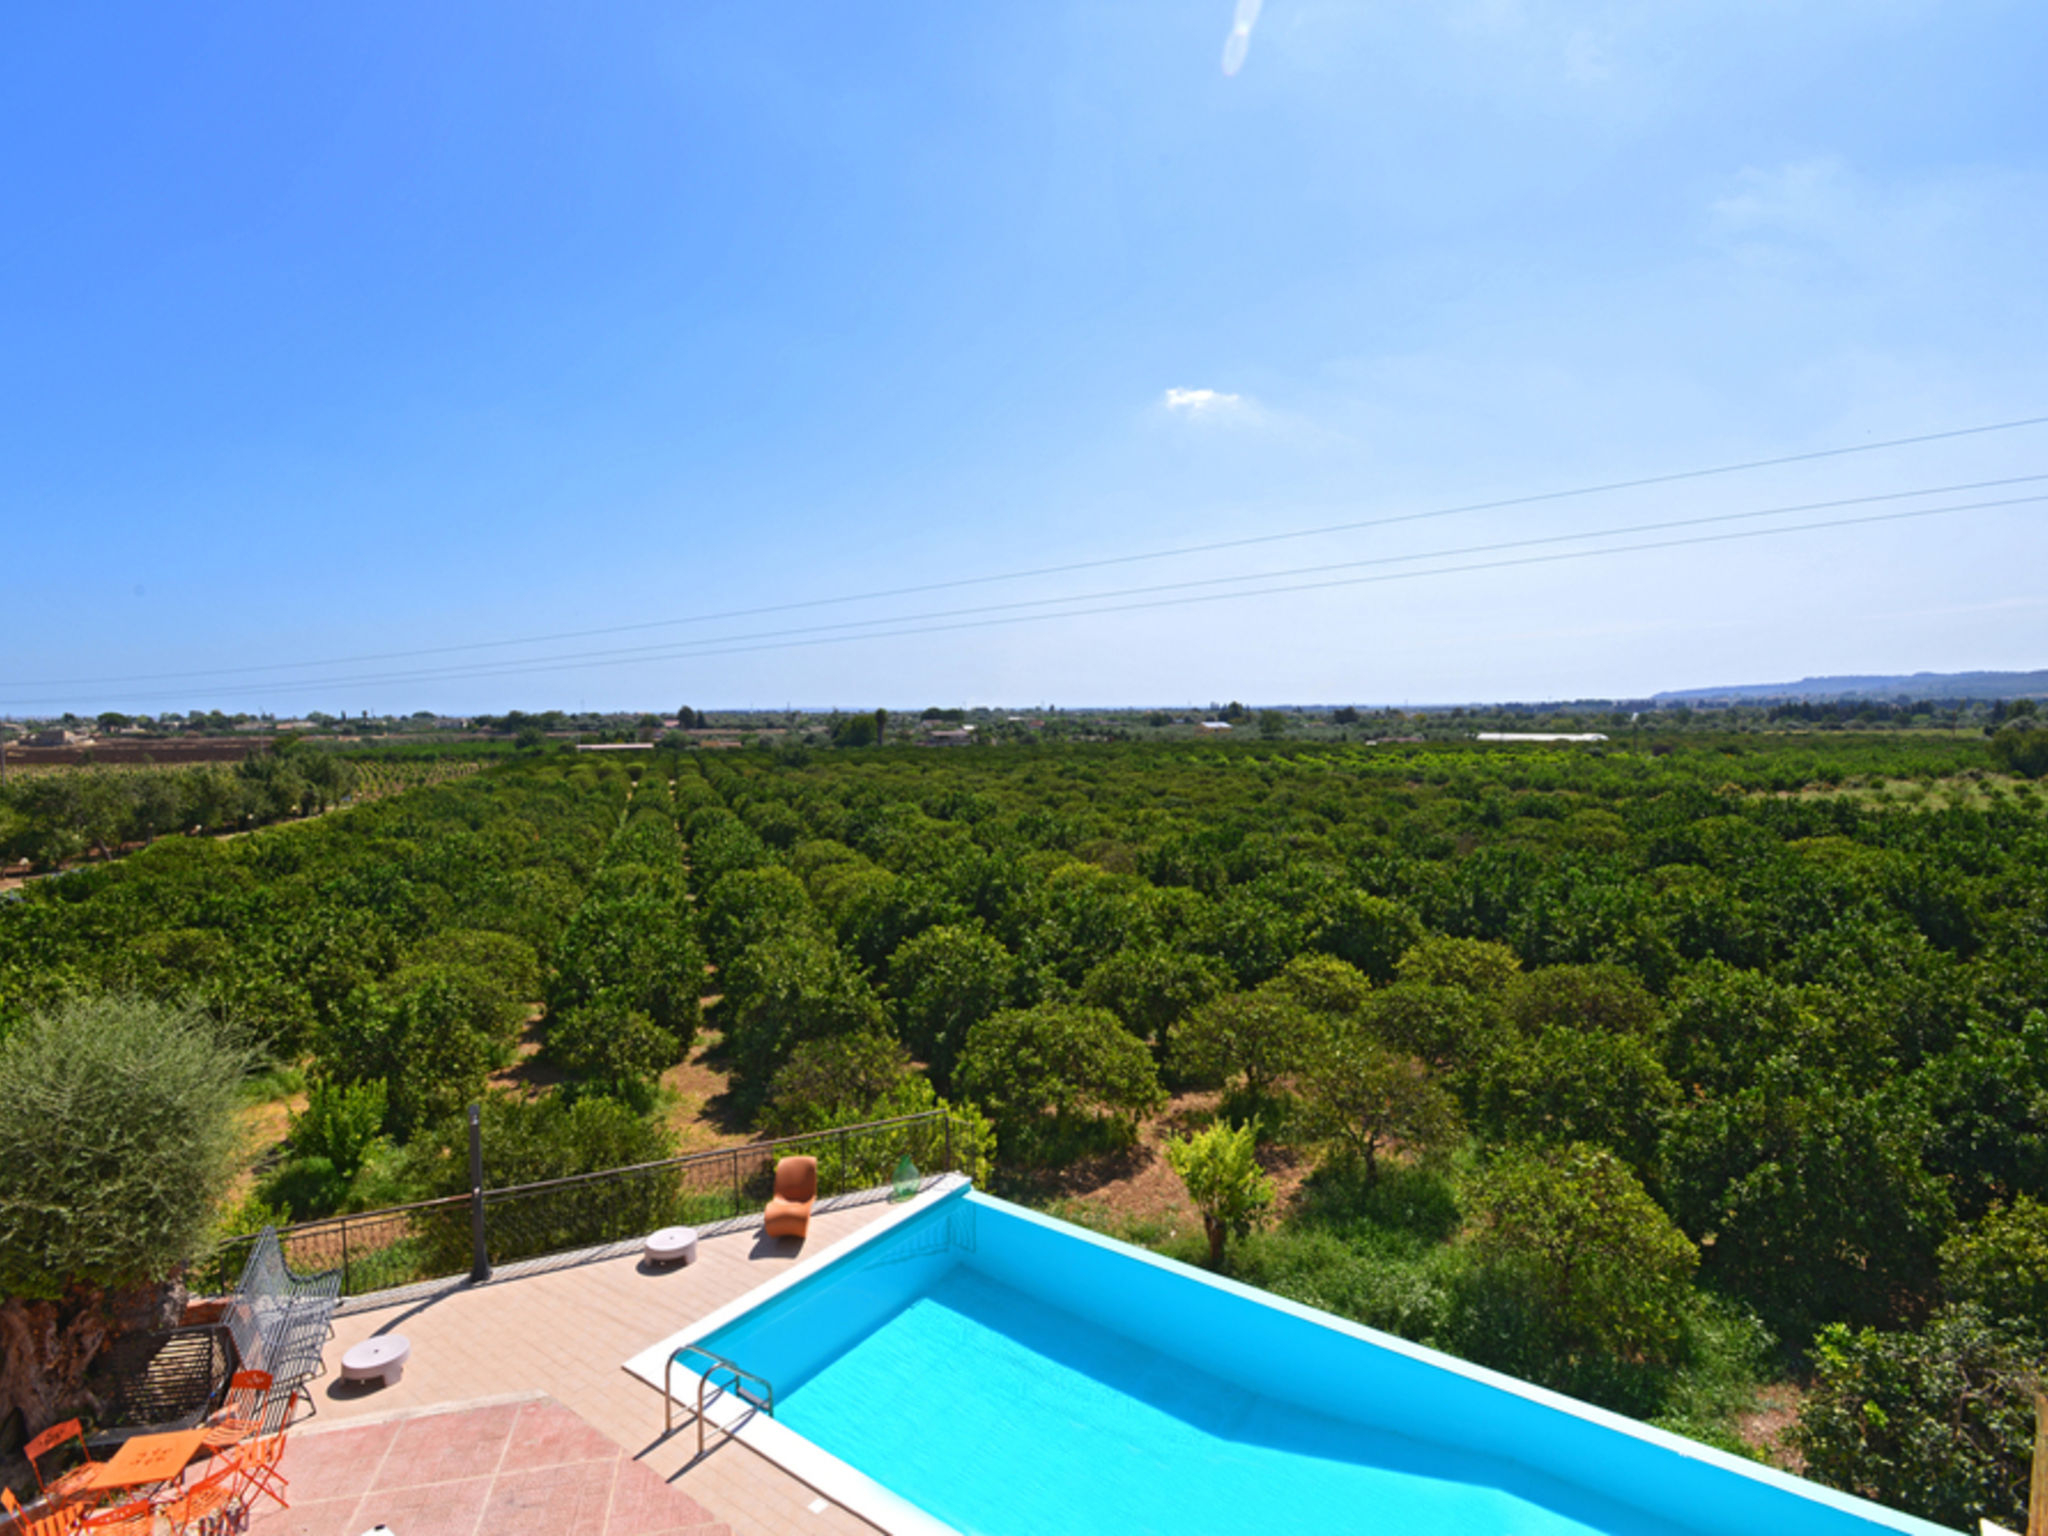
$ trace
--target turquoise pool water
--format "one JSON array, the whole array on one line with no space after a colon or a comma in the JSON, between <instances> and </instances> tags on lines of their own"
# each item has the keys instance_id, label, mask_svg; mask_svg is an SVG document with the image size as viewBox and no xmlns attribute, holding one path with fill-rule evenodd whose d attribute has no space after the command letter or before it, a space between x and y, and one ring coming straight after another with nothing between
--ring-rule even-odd
<instances>
[{"instance_id":1,"label":"turquoise pool water","mask_svg":"<svg viewBox=\"0 0 2048 1536\"><path fill-rule=\"evenodd\" d=\"M1764 1531L1804 1536L1939 1529L1769 1473L1760 1476L1684 1453L1682 1443L1628 1432L1623 1422L1193 1273L976 1194L962 1193L714 1332L702 1344L775 1383L777 1421L958 1530L982 1536L1134 1536L1139 1533L1442 1532L1474 1536L1667 1536Z\"/></svg>"}]
</instances>

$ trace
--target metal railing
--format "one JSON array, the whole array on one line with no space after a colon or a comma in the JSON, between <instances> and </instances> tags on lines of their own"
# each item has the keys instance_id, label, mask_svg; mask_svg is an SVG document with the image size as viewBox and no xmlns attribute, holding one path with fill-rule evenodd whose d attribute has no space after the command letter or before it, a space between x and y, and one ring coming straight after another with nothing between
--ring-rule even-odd
<instances>
[{"instance_id":1,"label":"metal railing","mask_svg":"<svg viewBox=\"0 0 2048 1536\"><path fill-rule=\"evenodd\" d=\"M722 1370L732 1378L731 1392L742 1401L774 1418L775 1392L772 1382L757 1373L746 1370L725 1357L696 1344L688 1344L672 1352L664 1368L664 1434L673 1433L673 1368L685 1362L685 1355L699 1355L712 1363L710 1369L699 1373L695 1415L698 1428L698 1456L705 1452L706 1396L714 1377ZM765 1397L748 1392L747 1385L750 1381L765 1390Z\"/></svg>"},{"instance_id":2,"label":"metal railing","mask_svg":"<svg viewBox=\"0 0 2048 1536\"><path fill-rule=\"evenodd\" d=\"M287 1263L301 1274L340 1270L342 1296L353 1296L467 1274L480 1277L492 1266L639 1239L665 1225L691 1225L708 1234L756 1222L772 1192L775 1162L786 1156L809 1155L818 1159L819 1199L884 1190L905 1156L924 1174L959 1171L950 1113L943 1109L640 1164L340 1215L279 1228L277 1236ZM256 1234L225 1240L188 1278L193 1293L220 1295L233 1288Z\"/></svg>"}]
</instances>

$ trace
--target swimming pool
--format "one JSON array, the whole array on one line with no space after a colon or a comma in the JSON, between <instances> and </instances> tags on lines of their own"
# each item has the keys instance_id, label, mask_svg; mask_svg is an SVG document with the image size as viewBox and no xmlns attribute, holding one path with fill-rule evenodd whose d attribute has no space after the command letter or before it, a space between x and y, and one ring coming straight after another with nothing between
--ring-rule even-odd
<instances>
[{"instance_id":1,"label":"swimming pool","mask_svg":"<svg viewBox=\"0 0 2048 1536\"><path fill-rule=\"evenodd\" d=\"M1130 1536L1146 1532L1457 1532L1464 1536L1868 1536L1880 1530L1930 1536L1943 1530L999 1202L962 1185L942 1192L628 1363L650 1381L684 1343L715 1352L774 1383L774 1422L756 1416L740 1433L887 1530L951 1529L986 1536Z\"/></svg>"}]
</instances>

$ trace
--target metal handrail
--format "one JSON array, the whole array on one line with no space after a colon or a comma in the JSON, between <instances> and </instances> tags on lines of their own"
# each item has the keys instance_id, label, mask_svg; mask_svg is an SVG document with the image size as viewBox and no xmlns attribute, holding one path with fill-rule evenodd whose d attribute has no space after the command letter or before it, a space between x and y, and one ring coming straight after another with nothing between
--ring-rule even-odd
<instances>
[{"instance_id":1,"label":"metal handrail","mask_svg":"<svg viewBox=\"0 0 2048 1536\"><path fill-rule=\"evenodd\" d=\"M772 1382L697 1344L685 1344L671 1353L664 1370L664 1404L665 1434L673 1432L673 1412L672 1373L675 1365L682 1362L685 1355L696 1353L713 1362L711 1370L699 1373L696 1414L699 1437L698 1456L705 1453L705 1393L716 1371L723 1369L733 1376L732 1392L743 1401L774 1416L775 1391ZM748 1393L742 1384L747 1381L755 1382L766 1391L765 1401Z\"/></svg>"}]
</instances>

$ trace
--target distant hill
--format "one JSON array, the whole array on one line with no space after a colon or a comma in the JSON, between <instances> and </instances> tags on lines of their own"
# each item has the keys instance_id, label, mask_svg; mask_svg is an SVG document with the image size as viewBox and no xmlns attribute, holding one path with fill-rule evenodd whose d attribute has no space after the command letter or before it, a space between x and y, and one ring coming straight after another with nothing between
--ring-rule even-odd
<instances>
[{"instance_id":1,"label":"distant hill","mask_svg":"<svg viewBox=\"0 0 2048 1536\"><path fill-rule=\"evenodd\" d=\"M1789 683L1737 685L1660 692L1653 696L1656 702L1688 704L1781 701L1817 702L1848 699L1983 700L2048 695L2048 669L2024 672L1987 671L1946 674L1925 672L1908 675L1812 677Z\"/></svg>"}]
</instances>

